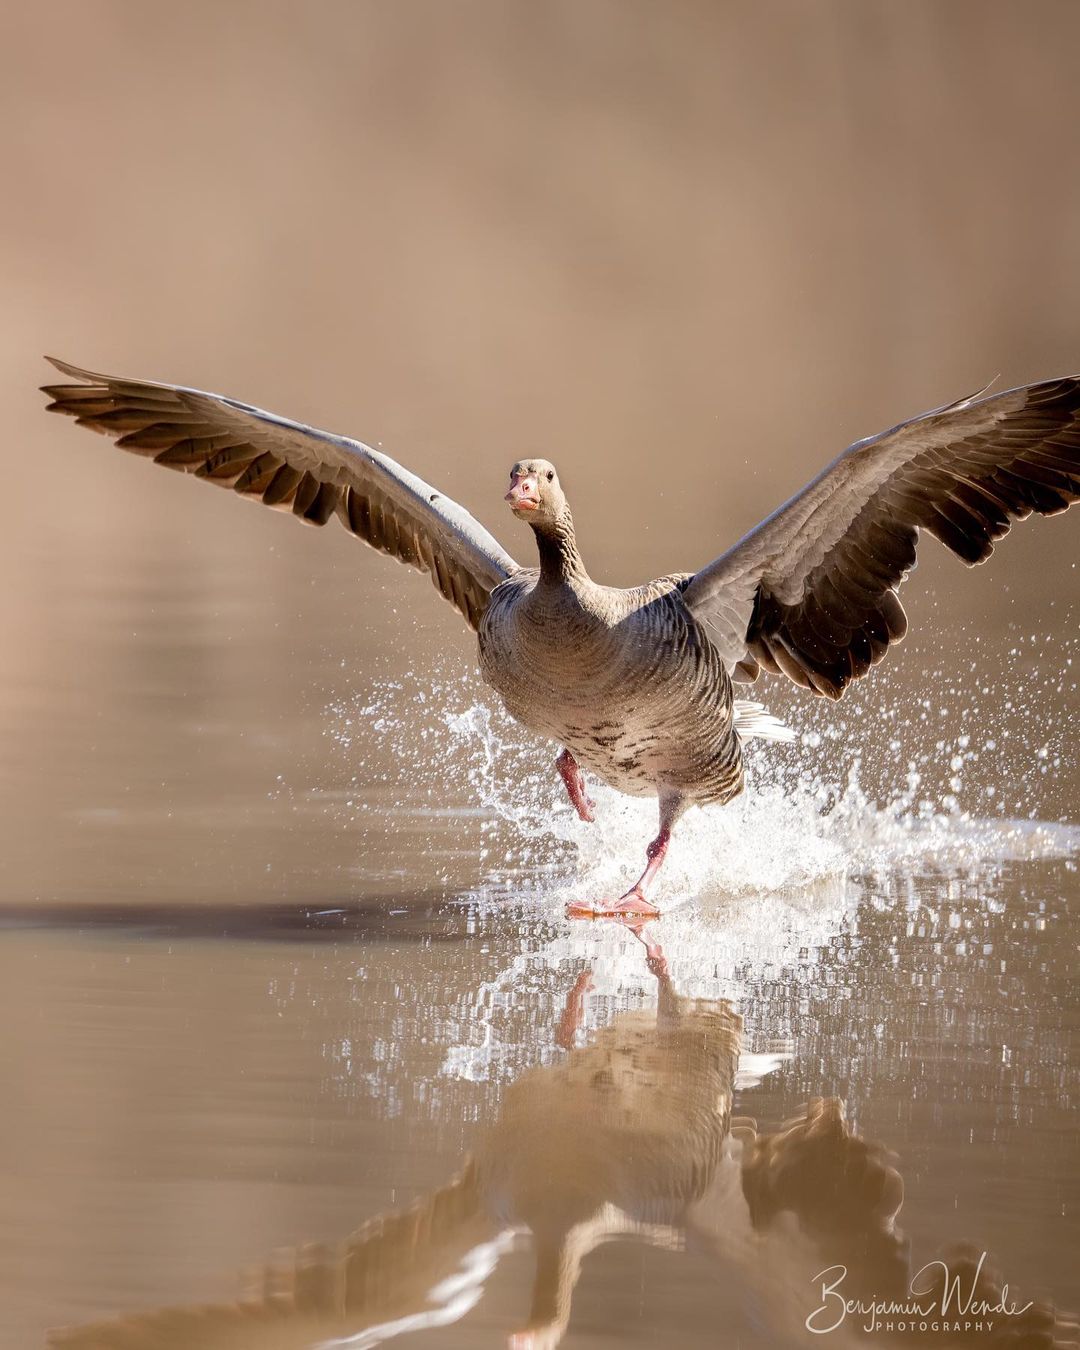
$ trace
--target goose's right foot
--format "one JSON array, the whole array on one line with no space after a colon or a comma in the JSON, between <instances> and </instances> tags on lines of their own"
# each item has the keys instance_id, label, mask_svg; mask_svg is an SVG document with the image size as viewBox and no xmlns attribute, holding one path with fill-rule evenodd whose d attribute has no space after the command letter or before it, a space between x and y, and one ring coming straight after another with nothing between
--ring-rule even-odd
<instances>
[{"instance_id":1,"label":"goose's right foot","mask_svg":"<svg viewBox=\"0 0 1080 1350\"><path fill-rule=\"evenodd\" d=\"M595 820L594 810L596 805L588 795L583 774L575 758L568 749L564 749L556 761L556 767L564 783L571 802L581 820L591 823Z\"/></svg>"}]
</instances>

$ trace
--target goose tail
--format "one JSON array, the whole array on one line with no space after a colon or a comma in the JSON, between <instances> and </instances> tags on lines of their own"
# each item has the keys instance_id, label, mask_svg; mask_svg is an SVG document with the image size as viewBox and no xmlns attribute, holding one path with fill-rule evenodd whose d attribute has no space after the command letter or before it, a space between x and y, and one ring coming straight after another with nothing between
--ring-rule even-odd
<instances>
[{"instance_id":1,"label":"goose tail","mask_svg":"<svg viewBox=\"0 0 1080 1350\"><path fill-rule=\"evenodd\" d=\"M742 742L755 738L785 742L790 742L796 739L796 733L765 710L761 703L736 699L733 706L734 720L734 729Z\"/></svg>"}]
</instances>

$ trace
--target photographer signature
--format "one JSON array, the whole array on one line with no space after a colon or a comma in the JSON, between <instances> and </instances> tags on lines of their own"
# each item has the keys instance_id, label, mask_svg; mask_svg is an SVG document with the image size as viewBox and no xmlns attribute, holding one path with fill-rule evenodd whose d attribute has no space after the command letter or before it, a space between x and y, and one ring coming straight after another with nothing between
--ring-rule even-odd
<instances>
[{"instance_id":1,"label":"photographer signature","mask_svg":"<svg viewBox=\"0 0 1080 1350\"><path fill-rule=\"evenodd\" d=\"M848 1274L846 1265L832 1265L814 1276L813 1284L820 1282L821 1302L805 1320L806 1329L815 1334L826 1334L839 1328L848 1316L863 1317L863 1331L958 1330L991 1330L994 1316L1019 1316L1032 1306L1031 1301L1020 1306L1010 1301L1007 1283L993 1300L975 1297L986 1255L983 1251L971 1276L970 1287L965 1292L959 1275L951 1275L946 1263L940 1260L930 1261L912 1276L909 1286L910 1300L847 1299L840 1288Z\"/></svg>"}]
</instances>

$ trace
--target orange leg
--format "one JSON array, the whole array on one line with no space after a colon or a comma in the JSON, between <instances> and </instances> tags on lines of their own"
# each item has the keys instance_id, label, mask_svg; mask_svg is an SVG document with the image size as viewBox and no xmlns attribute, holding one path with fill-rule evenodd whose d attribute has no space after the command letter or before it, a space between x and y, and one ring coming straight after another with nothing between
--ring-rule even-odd
<instances>
[{"instance_id":1,"label":"orange leg","mask_svg":"<svg viewBox=\"0 0 1080 1350\"><path fill-rule=\"evenodd\" d=\"M573 918L595 918L610 917L639 922L645 918L656 917L661 912L647 897L646 892L652 885L665 859L674 823L687 805L685 799L677 792L663 791L660 797L660 826L658 835L647 847L647 864L642 874L630 889L616 901L595 905L572 903L567 906L567 916Z\"/></svg>"},{"instance_id":2,"label":"orange leg","mask_svg":"<svg viewBox=\"0 0 1080 1350\"><path fill-rule=\"evenodd\" d=\"M631 918L654 917L660 914L660 910L646 898L646 889L652 884L664 860L670 839L670 831L664 830L649 845L647 851L647 865L641 876L627 892L616 901L606 904L602 902L596 906L572 903L567 906L568 917L589 918L608 917Z\"/></svg>"},{"instance_id":3,"label":"orange leg","mask_svg":"<svg viewBox=\"0 0 1080 1350\"><path fill-rule=\"evenodd\" d=\"M595 820L594 812L595 804L588 795L583 774L575 758L568 749L564 749L556 761L556 767L564 783L571 802L582 820L591 823Z\"/></svg>"},{"instance_id":4,"label":"orange leg","mask_svg":"<svg viewBox=\"0 0 1080 1350\"><path fill-rule=\"evenodd\" d=\"M590 969L580 973L568 996L567 1001L556 1031L556 1044L561 1048L567 1050L573 1049L576 1035L580 1027L583 1016L585 996L594 985Z\"/></svg>"}]
</instances>

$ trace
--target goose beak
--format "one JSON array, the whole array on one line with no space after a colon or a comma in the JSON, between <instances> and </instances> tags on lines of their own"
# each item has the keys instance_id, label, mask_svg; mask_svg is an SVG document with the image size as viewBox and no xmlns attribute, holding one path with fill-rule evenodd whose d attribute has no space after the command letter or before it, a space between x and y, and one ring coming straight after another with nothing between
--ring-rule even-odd
<instances>
[{"instance_id":1,"label":"goose beak","mask_svg":"<svg viewBox=\"0 0 1080 1350\"><path fill-rule=\"evenodd\" d=\"M522 474L512 479L509 491L505 495L504 499L514 511L534 511L538 509L540 504L540 498L538 481L535 474Z\"/></svg>"}]
</instances>

